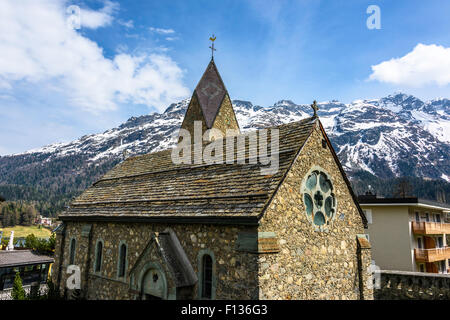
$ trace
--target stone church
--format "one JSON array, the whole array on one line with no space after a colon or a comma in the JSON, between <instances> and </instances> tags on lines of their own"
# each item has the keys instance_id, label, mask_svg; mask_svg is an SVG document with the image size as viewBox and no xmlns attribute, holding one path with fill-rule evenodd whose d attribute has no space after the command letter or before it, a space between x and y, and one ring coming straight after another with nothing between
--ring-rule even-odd
<instances>
[{"instance_id":1,"label":"stone church","mask_svg":"<svg viewBox=\"0 0 450 320\"><path fill-rule=\"evenodd\" d=\"M245 141L241 146L233 144L232 155L241 154L241 160L206 163L198 159L193 163L173 163L173 149L127 158L81 194L59 218L63 223L57 234L56 256L52 277L60 292L70 298L74 294L67 286L67 279L72 275L66 270L70 264L80 267L81 284L77 294L86 299L372 299L369 267L371 262L370 245L363 234L367 221L357 202L343 169L317 115L314 103L314 116L300 121L268 128L271 133L266 145L277 158L277 171L266 173L261 168L268 165L254 160L250 133L242 134L227 91L212 58L191 98L181 129L194 135L197 127L204 139L191 144L193 149L212 141ZM223 138L211 137L209 132L223 133Z\"/></svg>"}]
</instances>

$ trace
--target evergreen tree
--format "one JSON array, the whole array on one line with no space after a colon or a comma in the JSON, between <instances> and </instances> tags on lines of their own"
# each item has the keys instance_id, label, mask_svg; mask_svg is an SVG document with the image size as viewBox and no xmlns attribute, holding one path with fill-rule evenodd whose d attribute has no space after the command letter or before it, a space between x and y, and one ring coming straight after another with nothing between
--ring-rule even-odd
<instances>
[{"instance_id":1,"label":"evergreen tree","mask_svg":"<svg viewBox=\"0 0 450 320\"><path fill-rule=\"evenodd\" d=\"M12 299L15 300L25 300L26 298L26 294L24 289L23 289L21 277L19 272L17 272L15 277L12 292Z\"/></svg>"},{"instance_id":2,"label":"evergreen tree","mask_svg":"<svg viewBox=\"0 0 450 320\"><path fill-rule=\"evenodd\" d=\"M31 249L36 249L37 247L37 239L35 235L34 234L30 234L26 237L25 242L25 247Z\"/></svg>"}]
</instances>

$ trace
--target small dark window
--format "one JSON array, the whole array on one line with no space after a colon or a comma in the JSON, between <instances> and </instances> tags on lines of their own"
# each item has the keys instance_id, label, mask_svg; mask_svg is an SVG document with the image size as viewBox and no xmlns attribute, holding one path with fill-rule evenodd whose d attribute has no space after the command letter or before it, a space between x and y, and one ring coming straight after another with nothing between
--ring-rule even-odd
<instances>
[{"instance_id":1,"label":"small dark window","mask_svg":"<svg viewBox=\"0 0 450 320\"><path fill-rule=\"evenodd\" d=\"M429 222L429 213L426 213L426 222Z\"/></svg>"},{"instance_id":2,"label":"small dark window","mask_svg":"<svg viewBox=\"0 0 450 320\"><path fill-rule=\"evenodd\" d=\"M69 264L72 265L74 264L75 257L76 241L75 239L72 239L70 245L70 251Z\"/></svg>"},{"instance_id":3,"label":"small dark window","mask_svg":"<svg viewBox=\"0 0 450 320\"><path fill-rule=\"evenodd\" d=\"M420 222L420 219L419 212L415 212L415 216L416 222Z\"/></svg>"},{"instance_id":4,"label":"small dark window","mask_svg":"<svg viewBox=\"0 0 450 320\"><path fill-rule=\"evenodd\" d=\"M202 298L211 299L212 297L212 259L210 255L206 254L205 254L202 259L203 278L202 281Z\"/></svg>"},{"instance_id":5,"label":"small dark window","mask_svg":"<svg viewBox=\"0 0 450 320\"><path fill-rule=\"evenodd\" d=\"M444 273L446 271L445 268L445 260L441 260L443 261L440 261L440 272Z\"/></svg>"},{"instance_id":6,"label":"small dark window","mask_svg":"<svg viewBox=\"0 0 450 320\"><path fill-rule=\"evenodd\" d=\"M325 148L327 147L327 143L325 139L322 139L322 147Z\"/></svg>"},{"instance_id":7,"label":"small dark window","mask_svg":"<svg viewBox=\"0 0 450 320\"><path fill-rule=\"evenodd\" d=\"M96 272L100 272L101 271L102 257L102 253L103 245L101 241L100 240L97 244L96 261L95 270Z\"/></svg>"},{"instance_id":8,"label":"small dark window","mask_svg":"<svg viewBox=\"0 0 450 320\"><path fill-rule=\"evenodd\" d=\"M440 223L441 222L441 218L440 214L436 214L436 222Z\"/></svg>"},{"instance_id":9,"label":"small dark window","mask_svg":"<svg viewBox=\"0 0 450 320\"><path fill-rule=\"evenodd\" d=\"M119 255L119 272L118 276L120 277L124 277L125 276L126 260L127 248L125 244L123 244L120 246Z\"/></svg>"},{"instance_id":10,"label":"small dark window","mask_svg":"<svg viewBox=\"0 0 450 320\"><path fill-rule=\"evenodd\" d=\"M420 264L419 266L420 272L425 272L425 268L424 264Z\"/></svg>"},{"instance_id":11,"label":"small dark window","mask_svg":"<svg viewBox=\"0 0 450 320\"><path fill-rule=\"evenodd\" d=\"M442 248L444 247L443 242L443 237L439 237L437 238L438 242L437 240L438 244L438 248ZM445 261L444 262L445 264Z\"/></svg>"}]
</instances>

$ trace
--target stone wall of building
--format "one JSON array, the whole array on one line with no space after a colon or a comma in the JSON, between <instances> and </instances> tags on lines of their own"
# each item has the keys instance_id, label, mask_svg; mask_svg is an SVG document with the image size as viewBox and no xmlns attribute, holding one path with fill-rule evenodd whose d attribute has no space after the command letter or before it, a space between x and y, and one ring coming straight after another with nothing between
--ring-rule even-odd
<instances>
[{"instance_id":1,"label":"stone wall of building","mask_svg":"<svg viewBox=\"0 0 450 320\"><path fill-rule=\"evenodd\" d=\"M194 122L197 121L201 121L202 123L202 132L205 132L207 130L207 126L197 97L195 94L193 94L185 115L181 128L186 130L190 132L191 138L191 143L195 142L194 141Z\"/></svg>"},{"instance_id":2,"label":"stone wall of building","mask_svg":"<svg viewBox=\"0 0 450 320\"><path fill-rule=\"evenodd\" d=\"M232 105L232 103L227 93L226 94L221 105L218 113L215 119L212 127L218 129L226 135L227 130L231 129L239 131L239 127Z\"/></svg>"},{"instance_id":3,"label":"stone wall of building","mask_svg":"<svg viewBox=\"0 0 450 320\"><path fill-rule=\"evenodd\" d=\"M77 240L75 264L80 266L82 278L82 296L91 299L136 299L139 294L130 287L130 271L136 263L154 234L170 228L175 232L194 270L198 274L201 261L199 257L202 252L209 252L213 256L214 291L213 299L372 299L372 292L364 287L361 291L361 283L365 285L369 277L370 249L358 250L357 235L364 233L362 219L328 146L323 147L323 137L320 129L317 125L273 198L260 222L260 226L252 228L237 226L198 224L191 225L183 224L119 223L88 223L67 222L66 226L60 286L63 293L68 274L66 272L70 251L71 238ZM306 215L301 188L303 180L312 167L320 168L329 175L337 202L335 217L327 231L316 231ZM258 239L258 233L275 232L280 249L278 253L255 253L255 249L240 251L244 246L252 246L252 239ZM120 243L125 243L128 249L126 275L125 279L117 278ZM98 239L103 242L103 260L101 272L94 272L95 249ZM175 298L174 284L170 278L169 271L165 268L168 280L168 298ZM58 235L56 267L59 261L59 250L62 237ZM155 253L150 253L154 262L164 265ZM198 283L193 289L193 297L198 299ZM54 281L59 278L55 272Z\"/></svg>"},{"instance_id":4,"label":"stone wall of building","mask_svg":"<svg viewBox=\"0 0 450 320\"><path fill-rule=\"evenodd\" d=\"M374 296L376 300L450 300L450 275L446 274L435 274L416 272L394 271L383 270L375 272L375 285Z\"/></svg>"},{"instance_id":5,"label":"stone wall of building","mask_svg":"<svg viewBox=\"0 0 450 320\"><path fill-rule=\"evenodd\" d=\"M259 232L275 232L279 240L280 253L261 255L259 259L260 299L360 299L358 272L357 234L364 234L364 229L362 219L350 194L348 188L328 147L324 148L322 144L323 135L318 125L306 142L300 155L295 161L260 222ZM314 165L322 168L330 175L337 201L337 205L335 217L327 232L315 231L313 225L307 218L301 190L303 178ZM367 270L370 263L370 250L364 254L362 270ZM370 291L364 298L371 299Z\"/></svg>"},{"instance_id":6,"label":"stone wall of building","mask_svg":"<svg viewBox=\"0 0 450 320\"><path fill-rule=\"evenodd\" d=\"M136 299L136 293L130 291L130 283L129 272L149 242L154 232L162 232L169 227L175 232L190 261L195 272L198 273L199 267L199 253L207 251L213 254L214 272L216 278L215 299L253 299L258 298L257 272L257 255L235 250L238 233L244 230L249 230L243 227L204 225L175 225L136 223L92 223L91 240L90 246L87 238L82 236L81 231L85 223L67 222L66 237L63 261L63 272L61 276L61 289L63 290L68 276L67 272L70 239L76 238L77 242L75 264L80 266L82 275L86 274L88 252L90 252L91 261L89 265L89 280L82 279L82 291L86 298L93 299ZM117 278L119 247L119 243L126 243L128 249L126 279ZM100 273L94 273L95 247L97 240L102 240L104 244L102 269ZM197 286L195 286L193 296L198 298ZM58 279L56 271L53 279ZM172 296L174 292L169 290Z\"/></svg>"}]
</instances>

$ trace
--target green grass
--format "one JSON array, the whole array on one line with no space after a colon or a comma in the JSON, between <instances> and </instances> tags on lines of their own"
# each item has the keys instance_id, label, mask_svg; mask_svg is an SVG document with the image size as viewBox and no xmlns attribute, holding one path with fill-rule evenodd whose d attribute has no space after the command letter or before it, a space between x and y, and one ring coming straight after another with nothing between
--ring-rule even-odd
<instances>
[{"instance_id":1,"label":"green grass","mask_svg":"<svg viewBox=\"0 0 450 320\"><path fill-rule=\"evenodd\" d=\"M37 238L47 238L51 236L51 231L41 226L40 230L37 226L14 226L16 227L12 227L0 228L0 231L3 231L3 237L5 237L9 238L12 230L13 232L14 230L14 238L24 238L30 234L34 234Z\"/></svg>"}]
</instances>

